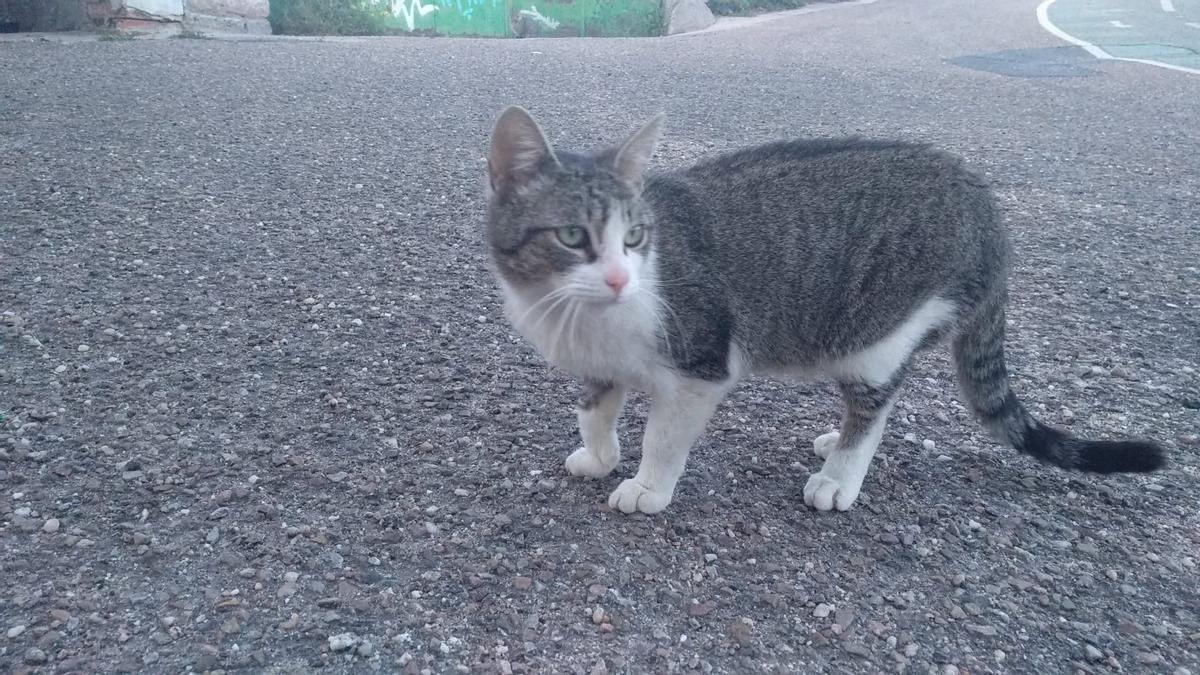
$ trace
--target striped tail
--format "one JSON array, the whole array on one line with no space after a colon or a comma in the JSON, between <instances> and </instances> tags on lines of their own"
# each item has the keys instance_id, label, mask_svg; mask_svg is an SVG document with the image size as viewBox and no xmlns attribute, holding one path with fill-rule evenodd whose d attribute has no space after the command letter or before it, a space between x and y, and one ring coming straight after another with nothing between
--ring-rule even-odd
<instances>
[{"instance_id":1,"label":"striped tail","mask_svg":"<svg viewBox=\"0 0 1200 675\"><path fill-rule=\"evenodd\" d=\"M953 344L953 354L960 384L969 405L984 425L1000 440L1040 461L1066 469L1100 473L1150 472L1166 466L1166 459L1163 448L1154 442L1139 440L1117 441L1096 441L1079 439L1035 419L1018 400L1011 388L1004 357L1004 298L1000 297L977 308L973 317L965 323Z\"/></svg>"}]
</instances>

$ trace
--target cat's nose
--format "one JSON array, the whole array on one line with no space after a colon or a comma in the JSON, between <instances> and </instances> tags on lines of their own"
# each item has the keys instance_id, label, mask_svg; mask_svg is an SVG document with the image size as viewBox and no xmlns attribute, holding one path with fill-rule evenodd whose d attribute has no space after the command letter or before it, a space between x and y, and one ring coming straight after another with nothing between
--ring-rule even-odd
<instances>
[{"instance_id":1,"label":"cat's nose","mask_svg":"<svg viewBox=\"0 0 1200 675\"><path fill-rule=\"evenodd\" d=\"M620 268L611 268L604 273L604 283L613 291L614 295L619 295L622 290L627 284L629 280L629 274L624 270Z\"/></svg>"}]
</instances>

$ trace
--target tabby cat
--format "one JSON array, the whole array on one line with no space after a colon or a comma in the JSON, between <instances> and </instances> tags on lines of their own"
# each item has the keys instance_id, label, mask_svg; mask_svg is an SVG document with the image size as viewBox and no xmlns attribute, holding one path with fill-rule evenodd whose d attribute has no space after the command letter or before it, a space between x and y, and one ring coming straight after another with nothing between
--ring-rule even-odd
<instances>
[{"instance_id":1,"label":"tabby cat","mask_svg":"<svg viewBox=\"0 0 1200 675\"><path fill-rule=\"evenodd\" d=\"M949 339L964 400L998 439L1044 462L1068 469L1102 473L1151 471L1166 465L1163 449L1150 441L1083 441L1033 418L1011 389L1003 352L1009 244L988 185L954 157L918 144L884 140L843 139L777 142L707 159L687 169L646 176L646 168L661 131L661 114L619 145L591 154L554 151L528 111L510 106L495 123L488 160L487 241L510 321L548 361L583 380L586 392L577 414L583 445L565 459L568 473L603 478L619 464L617 421L629 389L647 391L651 398L638 472L613 490L607 503L621 512L659 513L669 504L689 453L718 405L736 383L750 374L832 377L845 401L840 430L816 437L813 448L825 462L803 487L804 502L817 510L848 510L857 498L907 367L917 351Z\"/></svg>"}]
</instances>

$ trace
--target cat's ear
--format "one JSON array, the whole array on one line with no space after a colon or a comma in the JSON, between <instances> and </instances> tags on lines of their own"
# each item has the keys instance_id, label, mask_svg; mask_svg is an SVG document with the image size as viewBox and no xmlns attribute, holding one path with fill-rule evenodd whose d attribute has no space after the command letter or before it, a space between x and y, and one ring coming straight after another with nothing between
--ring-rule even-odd
<instances>
[{"instance_id":1,"label":"cat's ear","mask_svg":"<svg viewBox=\"0 0 1200 675\"><path fill-rule=\"evenodd\" d=\"M613 168L616 175L630 185L640 187L646 167L660 137L666 113L659 113L629 138L617 151L613 159Z\"/></svg>"},{"instance_id":2,"label":"cat's ear","mask_svg":"<svg viewBox=\"0 0 1200 675\"><path fill-rule=\"evenodd\" d=\"M503 111L493 129L488 162L489 184L490 193L495 194L519 187L533 178L542 164L548 160L557 163L557 158L537 123L527 111L517 106L510 106Z\"/></svg>"}]
</instances>

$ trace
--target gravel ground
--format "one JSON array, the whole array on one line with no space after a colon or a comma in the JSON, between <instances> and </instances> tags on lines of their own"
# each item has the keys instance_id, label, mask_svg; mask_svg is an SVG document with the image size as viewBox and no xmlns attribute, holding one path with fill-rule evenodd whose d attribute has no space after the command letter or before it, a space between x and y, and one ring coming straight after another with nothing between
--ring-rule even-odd
<instances>
[{"instance_id":1,"label":"gravel ground","mask_svg":"<svg viewBox=\"0 0 1200 675\"><path fill-rule=\"evenodd\" d=\"M0 579L0 671L493 672L1200 672L1199 514L1200 282L1196 195L1200 193L1200 78L1134 64L1089 62L1082 78L1017 78L958 67L947 59L1008 49L1060 46L1033 22L1033 4L884 1L667 40L499 41L396 39L299 42L154 41L0 43ZM753 380L739 387L711 424L668 511L655 517L614 515L603 504L609 491L634 469L645 399L636 399L621 431L632 454L607 481L569 480L560 463L575 444L575 383L551 369L505 325L480 241L482 160L491 121L508 102L528 105L564 147L613 141L659 108L670 113L660 166L775 137L854 133L928 140L964 155L995 183L1017 240L1009 355L1024 399L1043 418L1083 434L1149 435L1167 444L1174 465L1156 476L1086 477L1046 468L995 445L961 407L944 353L925 358L908 384L856 509L820 515L803 507L801 486L818 465L810 441L837 423L838 404L830 385Z\"/></svg>"}]
</instances>

